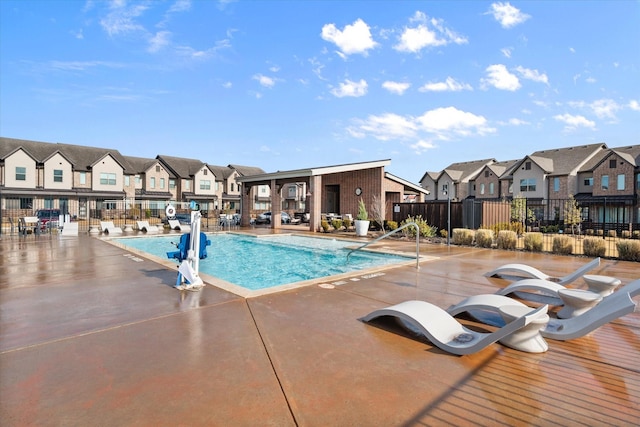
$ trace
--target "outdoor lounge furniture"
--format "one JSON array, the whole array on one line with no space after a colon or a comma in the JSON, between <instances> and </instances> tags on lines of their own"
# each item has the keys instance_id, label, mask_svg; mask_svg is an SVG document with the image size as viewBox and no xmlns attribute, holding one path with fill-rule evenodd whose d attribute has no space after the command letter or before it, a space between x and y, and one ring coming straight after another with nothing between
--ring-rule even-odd
<instances>
[{"instance_id":1,"label":"outdoor lounge furniture","mask_svg":"<svg viewBox=\"0 0 640 427\"><path fill-rule=\"evenodd\" d=\"M591 309L578 316L567 319L559 319L551 318L545 327L540 330L542 337L557 340L569 340L579 338L588 334L601 326L627 314L632 313L636 307L636 303L630 298L635 294L640 293L640 279L627 285L626 289L616 292L610 296L605 298ZM503 326L506 322L499 316L494 315L505 308L515 306L528 308L525 304L505 296L493 294L472 296L448 308L447 312L453 316L465 313L469 316L484 323L499 327Z\"/></svg>"},{"instance_id":2,"label":"outdoor lounge furniture","mask_svg":"<svg viewBox=\"0 0 640 427\"><path fill-rule=\"evenodd\" d=\"M101 231L106 234L112 235L113 234L122 234L123 232L122 228L118 227L116 227L112 221L101 221L100 224Z\"/></svg>"},{"instance_id":3,"label":"outdoor lounge furniture","mask_svg":"<svg viewBox=\"0 0 640 427\"><path fill-rule=\"evenodd\" d=\"M189 232L191 229L190 225L181 224L179 220L168 220L168 223L171 229L185 232Z\"/></svg>"},{"instance_id":4,"label":"outdoor lounge furniture","mask_svg":"<svg viewBox=\"0 0 640 427\"><path fill-rule=\"evenodd\" d=\"M159 231L159 228L156 226L151 226L148 221L137 221L137 224L138 230L145 232L151 233L155 233Z\"/></svg>"},{"instance_id":5,"label":"outdoor lounge furniture","mask_svg":"<svg viewBox=\"0 0 640 427\"><path fill-rule=\"evenodd\" d=\"M600 262L600 258L598 257L569 274L565 276L557 278L548 275L533 267L523 264L507 264L497 268L489 272L485 273L485 277L503 277L507 276L507 278L516 277L528 277L536 279L540 279L549 281L564 285L571 283L588 272L599 266Z\"/></svg>"},{"instance_id":6,"label":"outdoor lounge furniture","mask_svg":"<svg viewBox=\"0 0 640 427\"><path fill-rule=\"evenodd\" d=\"M450 353L461 355L472 354L502 339L537 320L548 317L546 305L536 309L532 309L494 332L488 333L477 332L465 327L443 309L425 301L411 300L382 309L376 310L361 319L366 323L379 317L390 316L398 319L411 329L427 337L429 341L439 348Z\"/></svg>"}]
</instances>

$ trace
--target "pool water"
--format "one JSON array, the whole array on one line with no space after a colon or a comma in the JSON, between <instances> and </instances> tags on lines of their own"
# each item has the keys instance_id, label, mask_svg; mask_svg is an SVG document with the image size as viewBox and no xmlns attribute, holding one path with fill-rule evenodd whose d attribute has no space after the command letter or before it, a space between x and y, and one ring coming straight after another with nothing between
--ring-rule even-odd
<instances>
[{"instance_id":1,"label":"pool water","mask_svg":"<svg viewBox=\"0 0 640 427\"><path fill-rule=\"evenodd\" d=\"M257 290L339 274L352 272L407 261L407 257L363 251L352 252L347 261L348 250L359 243L339 240L288 235L256 237L222 233L206 236L212 243L207 248L208 258L199 261L200 272L226 281L250 290ZM166 259L166 252L175 251L181 235L113 239L121 244Z\"/></svg>"}]
</instances>

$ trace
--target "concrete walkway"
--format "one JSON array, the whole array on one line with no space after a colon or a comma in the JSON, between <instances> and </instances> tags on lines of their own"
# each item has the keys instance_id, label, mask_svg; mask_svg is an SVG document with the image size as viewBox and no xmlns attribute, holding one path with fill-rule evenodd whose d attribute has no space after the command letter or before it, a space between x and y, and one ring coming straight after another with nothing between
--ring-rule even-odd
<instances>
[{"instance_id":1,"label":"concrete walkway","mask_svg":"<svg viewBox=\"0 0 640 427\"><path fill-rule=\"evenodd\" d=\"M583 258L422 244L421 253L439 258L421 263L420 270L407 266L385 271L382 275L356 275L330 289L313 285L285 292L246 299L208 285L200 293L173 290L176 271L84 234L70 239L54 235L1 237L0 242L0 426L347 426L498 425L636 425L640 417L640 315L636 312L605 326L589 336L568 342L549 341L548 353L526 354L496 344L476 354L462 357L445 354L425 340L415 339L391 322L369 325L357 320L373 310L409 299L427 300L444 308L470 295L494 292L507 281L482 277L483 272L508 262L525 262L561 276L588 261ZM605 259L594 273L616 276L626 283L640 277L639 264ZM383 241L383 245L410 252L415 242Z\"/></svg>"}]
</instances>

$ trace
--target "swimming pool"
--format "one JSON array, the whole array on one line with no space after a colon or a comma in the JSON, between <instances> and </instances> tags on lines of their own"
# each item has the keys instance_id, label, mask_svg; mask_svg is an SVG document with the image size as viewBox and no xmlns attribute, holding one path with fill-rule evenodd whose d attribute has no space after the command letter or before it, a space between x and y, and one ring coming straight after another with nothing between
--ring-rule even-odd
<instances>
[{"instance_id":1,"label":"swimming pool","mask_svg":"<svg viewBox=\"0 0 640 427\"><path fill-rule=\"evenodd\" d=\"M349 249L359 244L349 241L288 235L262 236L258 237L227 233L207 234L211 244L207 249L208 258L199 261L200 273L209 275L237 285L249 290L257 290L275 287L282 285L368 269L412 260L405 256L362 251L356 251L347 259ZM175 244L179 242L180 235L168 236L121 238L113 240L126 247L166 259L166 253L175 250Z\"/></svg>"}]
</instances>

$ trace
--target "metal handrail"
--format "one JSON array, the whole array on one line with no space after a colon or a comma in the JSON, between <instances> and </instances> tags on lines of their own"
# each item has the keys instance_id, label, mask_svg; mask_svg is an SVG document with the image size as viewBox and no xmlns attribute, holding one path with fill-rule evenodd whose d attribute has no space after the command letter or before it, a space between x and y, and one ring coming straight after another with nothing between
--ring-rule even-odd
<instances>
[{"instance_id":1,"label":"metal handrail","mask_svg":"<svg viewBox=\"0 0 640 427\"><path fill-rule=\"evenodd\" d=\"M377 242L410 226L415 226L416 230L416 269L419 269L419 240L420 230L418 224L414 222L409 222L381 236L358 247L350 250L347 256L347 263L351 254L356 251L363 249L369 245Z\"/></svg>"}]
</instances>

